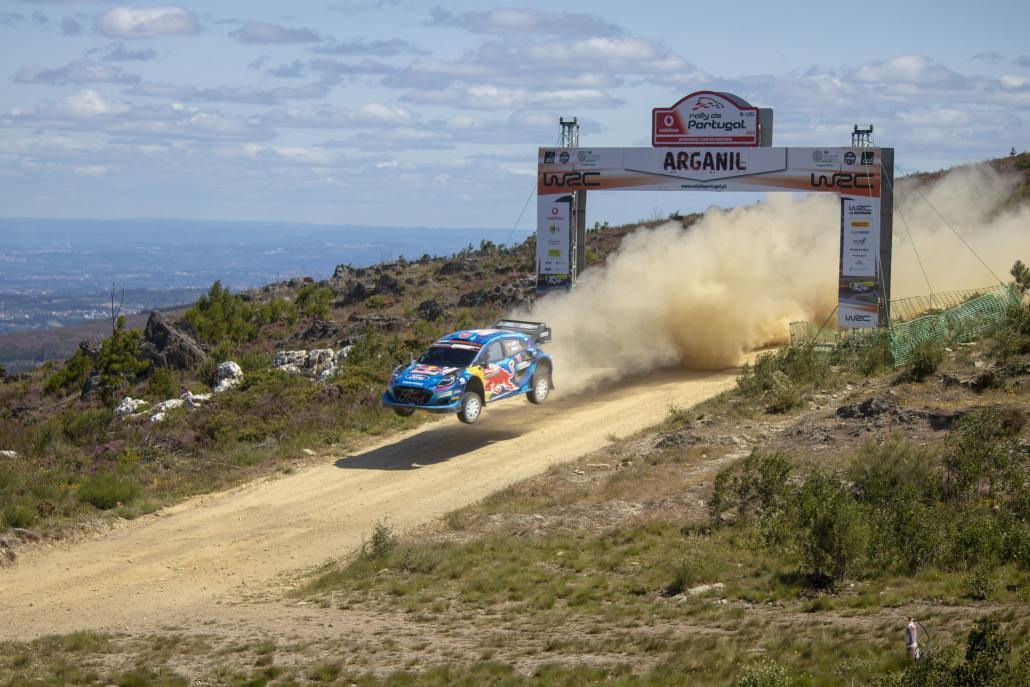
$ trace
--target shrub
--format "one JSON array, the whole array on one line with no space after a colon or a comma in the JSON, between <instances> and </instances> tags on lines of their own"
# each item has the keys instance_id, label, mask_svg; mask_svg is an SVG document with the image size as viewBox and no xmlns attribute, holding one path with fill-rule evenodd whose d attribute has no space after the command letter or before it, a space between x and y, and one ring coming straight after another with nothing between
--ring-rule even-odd
<instances>
[{"instance_id":1,"label":"shrub","mask_svg":"<svg viewBox=\"0 0 1030 687\"><path fill-rule=\"evenodd\" d=\"M35 521L37 514L35 510L24 503L17 502L6 505L2 512L2 523L4 527L23 528L28 527Z\"/></svg>"},{"instance_id":2,"label":"shrub","mask_svg":"<svg viewBox=\"0 0 1030 687\"><path fill-rule=\"evenodd\" d=\"M943 360L944 354L944 346L939 340L926 340L917 344L912 352L909 375L913 381L922 381L936 372Z\"/></svg>"},{"instance_id":3,"label":"shrub","mask_svg":"<svg viewBox=\"0 0 1030 687\"><path fill-rule=\"evenodd\" d=\"M851 495L838 479L817 471L809 477L797 492L795 511L797 519L799 544L802 553L804 570L814 583L821 585L836 583L856 570L866 557L870 538L869 513Z\"/></svg>"},{"instance_id":4,"label":"shrub","mask_svg":"<svg viewBox=\"0 0 1030 687\"><path fill-rule=\"evenodd\" d=\"M211 345L226 344L232 349L255 338L261 326L283 321L293 325L297 318L297 306L279 298L263 302L245 301L241 296L232 294L228 288L224 288L219 281L215 281L206 295L201 296L197 303L185 312L184 319L191 324L201 340Z\"/></svg>"},{"instance_id":5,"label":"shrub","mask_svg":"<svg viewBox=\"0 0 1030 687\"><path fill-rule=\"evenodd\" d=\"M764 658L747 666L742 670L735 683L736 687L788 687L793 683L785 667L771 659Z\"/></svg>"},{"instance_id":6,"label":"shrub","mask_svg":"<svg viewBox=\"0 0 1030 687\"><path fill-rule=\"evenodd\" d=\"M362 553L364 557L375 560L379 560L387 558L396 548L398 543L397 539L392 530L384 521L380 520L375 525L367 545L363 544Z\"/></svg>"},{"instance_id":7,"label":"shrub","mask_svg":"<svg viewBox=\"0 0 1030 687\"><path fill-rule=\"evenodd\" d=\"M786 490L787 481L793 466L791 458L784 453L762 454L755 451L744 460L721 471L715 477L713 494L709 506L710 513L714 521L720 522L725 511L735 510L737 519L743 522L749 520L752 515L759 514L768 509L783 496Z\"/></svg>"},{"instance_id":8,"label":"shrub","mask_svg":"<svg viewBox=\"0 0 1030 687\"><path fill-rule=\"evenodd\" d=\"M79 410L70 407L60 415L62 431L65 437L76 445L83 446L94 442L109 426L113 418L113 413L107 408L98 408Z\"/></svg>"},{"instance_id":9,"label":"shrub","mask_svg":"<svg viewBox=\"0 0 1030 687\"><path fill-rule=\"evenodd\" d=\"M315 318L324 318L328 316L330 302L334 293L329 288L316 286L312 284L306 284L299 289L295 299L295 303L300 312L304 317Z\"/></svg>"},{"instance_id":10,"label":"shrub","mask_svg":"<svg viewBox=\"0 0 1030 687\"><path fill-rule=\"evenodd\" d=\"M997 577L989 566L985 565L975 567L968 576L963 580L963 596L975 600L986 600L990 598L997 589L998 581Z\"/></svg>"},{"instance_id":11,"label":"shrub","mask_svg":"<svg viewBox=\"0 0 1030 687\"><path fill-rule=\"evenodd\" d=\"M869 441L863 444L847 471L848 477L854 484L858 498L871 505L889 509L895 508L899 502L913 500L924 502L936 500L938 490L932 457L919 450L903 439L897 438L881 444Z\"/></svg>"},{"instance_id":12,"label":"shrub","mask_svg":"<svg viewBox=\"0 0 1030 687\"><path fill-rule=\"evenodd\" d=\"M161 401L167 399L179 397L178 386L173 372L167 368L157 368L149 377L147 385L147 396L154 401Z\"/></svg>"},{"instance_id":13,"label":"shrub","mask_svg":"<svg viewBox=\"0 0 1030 687\"><path fill-rule=\"evenodd\" d=\"M108 510L137 499L140 493L140 485L131 477L109 472L105 472L88 477L82 481L79 487L78 494L80 501L87 503L101 510Z\"/></svg>"},{"instance_id":14,"label":"shrub","mask_svg":"<svg viewBox=\"0 0 1030 687\"><path fill-rule=\"evenodd\" d=\"M72 357L67 360L62 368L45 380L44 389L47 393L54 393L82 387L93 368L93 360L81 350L77 350Z\"/></svg>"}]
</instances>

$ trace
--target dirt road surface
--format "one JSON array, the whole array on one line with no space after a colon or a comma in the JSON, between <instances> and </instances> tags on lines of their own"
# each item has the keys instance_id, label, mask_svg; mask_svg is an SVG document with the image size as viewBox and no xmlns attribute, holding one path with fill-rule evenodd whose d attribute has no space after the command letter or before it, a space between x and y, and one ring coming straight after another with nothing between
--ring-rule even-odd
<instances>
[{"instance_id":1,"label":"dirt road surface","mask_svg":"<svg viewBox=\"0 0 1030 687\"><path fill-rule=\"evenodd\" d=\"M86 629L134 633L235 623L261 625L274 619L273 603L301 572L352 552L381 518L400 532L429 522L447 512L476 501L508 485L605 446L613 434L621 437L660 422L671 405L689 406L733 386L736 370L706 373L668 372L606 389L563 397L557 392L544 406L532 406L519 397L487 408L478 425L467 426L450 417L392 438L353 455L325 455L325 463L223 492L194 499L114 529L91 540L39 548L22 555L15 566L0 570L0 639L25 639Z\"/></svg>"}]
</instances>

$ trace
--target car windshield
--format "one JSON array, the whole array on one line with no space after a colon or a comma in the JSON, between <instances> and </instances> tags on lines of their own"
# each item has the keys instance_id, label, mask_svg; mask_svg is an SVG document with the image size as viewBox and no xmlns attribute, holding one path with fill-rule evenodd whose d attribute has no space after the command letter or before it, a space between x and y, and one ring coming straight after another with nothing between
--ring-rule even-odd
<instances>
[{"instance_id":1,"label":"car windshield","mask_svg":"<svg viewBox=\"0 0 1030 687\"><path fill-rule=\"evenodd\" d=\"M453 348L448 346L431 346L418 360L419 363L441 367L454 367L463 368L469 366L475 357L477 350Z\"/></svg>"}]
</instances>

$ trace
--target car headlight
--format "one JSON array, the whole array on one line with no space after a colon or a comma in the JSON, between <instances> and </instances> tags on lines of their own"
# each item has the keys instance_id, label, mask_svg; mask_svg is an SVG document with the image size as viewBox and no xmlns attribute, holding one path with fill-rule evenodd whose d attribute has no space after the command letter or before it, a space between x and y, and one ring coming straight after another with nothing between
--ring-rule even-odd
<instances>
[{"instance_id":1,"label":"car headlight","mask_svg":"<svg viewBox=\"0 0 1030 687\"><path fill-rule=\"evenodd\" d=\"M436 388L444 388L449 387L453 385L457 379L455 375L446 375L437 383Z\"/></svg>"}]
</instances>

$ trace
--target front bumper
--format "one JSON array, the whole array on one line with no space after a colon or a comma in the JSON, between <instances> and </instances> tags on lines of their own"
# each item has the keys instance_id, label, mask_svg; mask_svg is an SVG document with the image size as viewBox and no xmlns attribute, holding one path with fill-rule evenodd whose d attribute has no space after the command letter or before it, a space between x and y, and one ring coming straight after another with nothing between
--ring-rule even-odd
<instances>
[{"instance_id":1,"label":"front bumper","mask_svg":"<svg viewBox=\"0 0 1030 687\"><path fill-rule=\"evenodd\" d=\"M421 410L433 413L450 413L457 412L461 403L461 392L455 392L446 397L440 397L435 393L425 402L419 403L403 402L394 397L390 388L381 396L381 402L384 407L393 408L404 408L416 410Z\"/></svg>"}]
</instances>

